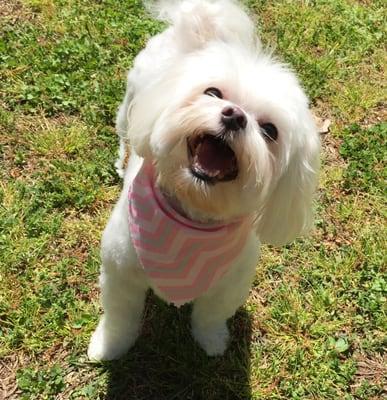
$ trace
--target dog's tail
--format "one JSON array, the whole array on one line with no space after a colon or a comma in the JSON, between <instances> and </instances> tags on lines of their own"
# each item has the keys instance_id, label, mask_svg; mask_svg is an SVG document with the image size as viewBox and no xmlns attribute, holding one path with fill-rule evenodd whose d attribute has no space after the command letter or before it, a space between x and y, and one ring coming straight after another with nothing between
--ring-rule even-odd
<instances>
[{"instance_id":1,"label":"dog's tail","mask_svg":"<svg viewBox=\"0 0 387 400\"><path fill-rule=\"evenodd\" d=\"M174 29L182 50L191 51L200 48L210 41L217 40L240 43L245 47L250 45L257 47L261 44L256 40L254 22L241 7L232 0L161 0L155 2L149 1L146 3L147 7L155 17L171 24Z\"/></svg>"}]
</instances>

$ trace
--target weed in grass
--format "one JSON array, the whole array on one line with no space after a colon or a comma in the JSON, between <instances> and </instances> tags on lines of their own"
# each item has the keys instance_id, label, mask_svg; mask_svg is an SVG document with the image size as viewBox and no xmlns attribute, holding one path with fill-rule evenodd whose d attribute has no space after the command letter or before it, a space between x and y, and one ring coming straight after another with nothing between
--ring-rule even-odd
<instances>
[{"instance_id":1,"label":"weed in grass","mask_svg":"<svg viewBox=\"0 0 387 400\"><path fill-rule=\"evenodd\" d=\"M49 368L37 371L30 368L27 368L19 371L17 378L19 388L23 389L23 393L20 399L30 399L39 395L44 398L48 398L56 395L61 392L64 388L63 372L59 366L54 366Z\"/></svg>"},{"instance_id":2,"label":"weed in grass","mask_svg":"<svg viewBox=\"0 0 387 400\"><path fill-rule=\"evenodd\" d=\"M362 191L366 191L373 194L387 195L386 187L387 177L387 171L386 167L387 157L386 147L387 143L387 123L382 123L373 126L367 129L363 129L358 125L352 125L343 132L343 143L340 149L340 153L348 164L343 177L343 186L345 190L355 192Z\"/></svg>"}]
</instances>

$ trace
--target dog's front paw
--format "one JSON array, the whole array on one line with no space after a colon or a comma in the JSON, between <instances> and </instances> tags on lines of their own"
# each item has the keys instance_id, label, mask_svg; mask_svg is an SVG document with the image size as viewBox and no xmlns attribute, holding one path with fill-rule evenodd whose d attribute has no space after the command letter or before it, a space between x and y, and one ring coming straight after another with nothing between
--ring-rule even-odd
<instances>
[{"instance_id":1,"label":"dog's front paw","mask_svg":"<svg viewBox=\"0 0 387 400\"><path fill-rule=\"evenodd\" d=\"M134 343L137 337L137 333L133 332L121 332L121 335L117 335L117 330L111 331L105 326L104 321L101 321L92 336L89 345L87 354L89 359L93 361L107 361L117 359L124 355Z\"/></svg>"},{"instance_id":2,"label":"dog's front paw","mask_svg":"<svg viewBox=\"0 0 387 400\"><path fill-rule=\"evenodd\" d=\"M225 323L214 327L206 328L200 327L193 325L192 330L193 336L209 356L213 356L222 355L226 349L228 344L229 336L229 332L227 327Z\"/></svg>"}]
</instances>

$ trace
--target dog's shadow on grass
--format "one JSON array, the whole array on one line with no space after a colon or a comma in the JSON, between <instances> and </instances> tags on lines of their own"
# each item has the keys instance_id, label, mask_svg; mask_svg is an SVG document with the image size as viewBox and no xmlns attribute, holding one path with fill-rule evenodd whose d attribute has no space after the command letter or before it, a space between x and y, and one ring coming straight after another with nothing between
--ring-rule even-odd
<instances>
[{"instance_id":1,"label":"dog's shadow on grass","mask_svg":"<svg viewBox=\"0 0 387 400\"><path fill-rule=\"evenodd\" d=\"M147 302L142 332L136 344L123 359L105 364L108 374L108 386L105 400L207 400L250 399L251 395L249 383L250 363L250 357L251 321L246 311L241 308L230 322L231 341L229 347L224 356L220 357L208 357L194 341L190 332L190 322L191 306L185 306L180 309L166 305L151 295Z\"/></svg>"}]
</instances>

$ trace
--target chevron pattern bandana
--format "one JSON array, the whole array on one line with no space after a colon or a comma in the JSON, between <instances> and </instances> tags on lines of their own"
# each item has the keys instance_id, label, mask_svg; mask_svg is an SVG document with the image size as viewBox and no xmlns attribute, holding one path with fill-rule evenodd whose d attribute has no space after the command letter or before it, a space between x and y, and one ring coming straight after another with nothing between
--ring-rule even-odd
<instances>
[{"instance_id":1,"label":"chevron pattern bandana","mask_svg":"<svg viewBox=\"0 0 387 400\"><path fill-rule=\"evenodd\" d=\"M243 249L251 226L250 219L246 218L237 220L225 225L203 224L194 222L182 216L174 210L154 183L154 166L144 163L133 182L129 191L129 224L132 241L138 257L144 270L152 282L164 295L168 301L178 306L193 300L207 291L224 275Z\"/></svg>"}]
</instances>

